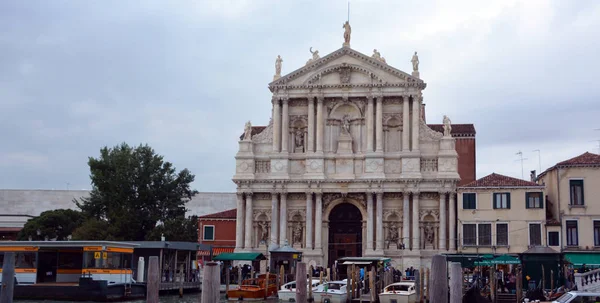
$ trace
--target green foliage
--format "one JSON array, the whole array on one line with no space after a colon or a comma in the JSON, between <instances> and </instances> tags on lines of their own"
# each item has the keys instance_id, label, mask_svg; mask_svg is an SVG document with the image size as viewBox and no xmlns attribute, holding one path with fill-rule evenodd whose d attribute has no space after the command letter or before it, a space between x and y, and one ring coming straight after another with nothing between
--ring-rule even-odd
<instances>
[{"instance_id":1,"label":"green foliage","mask_svg":"<svg viewBox=\"0 0 600 303\"><path fill-rule=\"evenodd\" d=\"M148 234L146 240L151 241L160 241L163 234L168 241L175 241L198 242L198 216L192 216L187 218L178 218L170 219L165 222L160 224Z\"/></svg>"},{"instance_id":2,"label":"green foliage","mask_svg":"<svg viewBox=\"0 0 600 303\"><path fill-rule=\"evenodd\" d=\"M85 216L96 221L83 226L77 233L77 237L81 239L105 239L138 241L148 239L159 222L165 222L164 228L168 229L177 227L182 233L185 228L185 204L198 192L191 189L190 185L194 180L194 176L186 168L178 173L170 162L165 162L162 156L156 154L154 150L147 145L141 145L135 148L123 143L112 148L105 147L100 150L100 157L96 158L90 157L88 163L91 173L91 179L93 187L89 198L84 198L75 202L82 211Z\"/></svg>"},{"instance_id":3,"label":"green foliage","mask_svg":"<svg viewBox=\"0 0 600 303\"><path fill-rule=\"evenodd\" d=\"M38 216L27 221L24 227L18 234L18 240L29 240L29 238L36 240L55 239L60 241L63 240L68 240L68 236L73 234L74 230L83 223L84 217L82 213L76 210L64 209L56 209L58 210L45 211Z\"/></svg>"},{"instance_id":4,"label":"green foliage","mask_svg":"<svg viewBox=\"0 0 600 303\"><path fill-rule=\"evenodd\" d=\"M108 222L103 220L99 220L94 218L89 218L91 219L86 220L83 224L74 230L72 237L73 240L113 240L109 234L109 227Z\"/></svg>"}]
</instances>

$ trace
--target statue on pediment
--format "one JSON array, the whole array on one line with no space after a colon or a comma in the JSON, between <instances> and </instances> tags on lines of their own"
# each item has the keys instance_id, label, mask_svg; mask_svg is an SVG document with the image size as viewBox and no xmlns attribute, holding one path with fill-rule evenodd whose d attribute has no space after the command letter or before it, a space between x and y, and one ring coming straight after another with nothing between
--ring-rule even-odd
<instances>
[{"instance_id":1,"label":"statue on pediment","mask_svg":"<svg viewBox=\"0 0 600 303\"><path fill-rule=\"evenodd\" d=\"M349 23L349 21L346 21L343 26L344 30L344 42L343 46L350 46L351 32L351 27Z\"/></svg>"},{"instance_id":2,"label":"statue on pediment","mask_svg":"<svg viewBox=\"0 0 600 303\"><path fill-rule=\"evenodd\" d=\"M250 121L247 121L245 125L244 135L243 140L251 140L252 134L252 126Z\"/></svg>"},{"instance_id":3,"label":"statue on pediment","mask_svg":"<svg viewBox=\"0 0 600 303\"><path fill-rule=\"evenodd\" d=\"M282 61L283 61L280 55L278 55L276 60L275 67L276 71L275 76L281 76Z\"/></svg>"},{"instance_id":4,"label":"statue on pediment","mask_svg":"<svg viewBox=\"0 0 600 303\"><path fill-rule=\"evenodd\" d=\"M419 65L419 60L416 50L411 60L413 67L413 71L418 71Z\"/></svg>"},{"instance_id":5,"label":"statue on pediment","mask_svg":"<svg viewBox=\"0 0 600 303\"><path fill-rule=\"evenodd\" d=\"M451 129L452 131L451 121L449 117L445 115L444 114L443 122L444 136L451 136Z\"/></svg>"}]
</instances>

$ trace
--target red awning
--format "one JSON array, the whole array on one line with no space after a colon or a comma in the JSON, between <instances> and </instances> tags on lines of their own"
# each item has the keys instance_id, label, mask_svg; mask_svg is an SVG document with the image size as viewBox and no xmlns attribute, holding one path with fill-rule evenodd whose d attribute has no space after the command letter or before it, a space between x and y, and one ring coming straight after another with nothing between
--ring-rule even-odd
<instances>
[{"instance_id":1,"label":"red awning","mask_svg":"<svg viewBox=\"0 0 600 303\"><path fill-rule=\"evenodd\" d=\"M213 247L212 249L213 257L218 255L222 253L230 253L234 252L234 247ZM208 250L200 250L199 252L198 250L197 256L201 257L204 256L210 256L210 251Z\"/></svg>"}]
</instances>

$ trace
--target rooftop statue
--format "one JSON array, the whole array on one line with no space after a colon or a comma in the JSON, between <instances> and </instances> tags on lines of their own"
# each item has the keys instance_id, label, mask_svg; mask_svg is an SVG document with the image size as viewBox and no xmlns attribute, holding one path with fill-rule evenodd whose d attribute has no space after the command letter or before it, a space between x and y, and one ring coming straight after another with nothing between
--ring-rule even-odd
<instances>
[{"instance_id":1,"label":"rooftop statue","mask_svg":"<svg viewBox=\"0 0 600 303\"><path fill-rule=\"evenodd\" d=\"M451 136L451 129L452 131L451 121L449 117L445 115L444 116L443 120L444 136Z\"/></svg>"},{"instance_id":2,"label":"rooftop statue","mask_svg":"<svg viewBox=\"0 0 600 303\"><path fill-rule=\"evenodd\" d=\"M419 61L418 56L416 50L411 60L413 67L413 71L418 71L419 65Z\"/></svg>"},{"instance_id":3,"label":"rooftop statue","mask_svg":"<svg viewBox=\"0 0 600 303\"><path fill-rule=\"evenodd\" d=\"M350 46L351 32L351 27L349 23L349 21L346 21L343 26L344 30L344 41L343 46L348 47Z\"/></svg>"},{"instance_id":4,"label":"rooftop statue","mask_svg":"<svg viewBox=\"0 0 600 303\"><path fill-rule=\"evenodd\" d=\"M281 76L281 72L282 62L283 61L279 54L276 60L275 67L276 71L275 76Z\"/></svg>"},{"instance_id":5,"label":"rooftop statue","mask_svg":"<svg viewBox=\"0 0 600 303\"><path fill-rule=\"evenodd\" d=\"M312 47L308 50L311 52L312 56L312 58L307 61L307 65L319 59L320 59L319 52L318 50L312 51Z\"/></svg>"},{"instance_id":6,"label":"rooftop statue","mask_svg":"<svg viewBox=\"0 0 600 303\"><path fill-rule=\"evenodd\" d=\"M252 134L251 135L252 130L252 126L250 121L247 121L245 125L244 135L243 140L251 140Z\"/></svg>"}]
</instances>

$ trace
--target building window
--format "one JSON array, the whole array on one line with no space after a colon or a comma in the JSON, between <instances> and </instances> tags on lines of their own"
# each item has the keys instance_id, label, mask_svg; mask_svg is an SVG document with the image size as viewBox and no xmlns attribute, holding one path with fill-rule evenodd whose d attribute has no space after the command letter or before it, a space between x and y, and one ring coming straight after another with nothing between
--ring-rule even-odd
<instances>
[{"instance_id":1,"label":"building window","mask_svg":"<svg viewBox=\"0 0 600 303\"><path fill-rule=\"evenodd\" d=\"M473 246L477 245L477 228L476 224L463 224L463 245L466 246Z\"/></svg>"},{"instance_id":2,"label":"building window","mask_svg":"<svg viewBox=\"0 0 600 303\"><path fill-rule=\"evenodd\" d=\"M543 208L542 197L542 193L540 192L527 192L526 195L526 208Z\"/></svg>"},{"instance_id":3,"label":"building window","mask_svg":"<svg viewBox=\"0 0 600 303\"><path fill-rule=\"evenodd\" d=\"M600 221L593 221L594 235L594 246L600 246Z\"/></svg>"},{"instance_id":4,"label":"building window","mask_svg":"<svg viewBox=\"0 0 600 303\"><path fill-rule=\"evenodd\" d=\"M584 197L583 184L583 180L570 180L570 198L571 196L570 203L572 205L576 205L580 206L584 205Z\"/></svg>"},{"instance_id":5,"label":"building window","mask_svg":"<svg viewBox=\"0 0 600 303\"><path fill-rule=\"evenodd\" d=\"M464 193L462 194L463 200L463 209L476 209L476 193Z\"/></svg>"},{"instance_id":6,"label":"building window","mask_svg":"<svg viewBox=\"0 0 600 303\"><path fill-rule=\"evenodd\" d=\"M215 227L212 225L207 225L203 226L203 240L205 240L214 241L214 237Z\"/></svg>"},{"instance_id":7,"label":"building window","mask_svg":"<svg viewBox=\"0 0 600 303\"><path fill-rule=\"evenodd\" d=\"M559 232L557 231L550 231L552 232L548 232L548 245L551 246L560 246L559 241Z\"/></svg>"},{"instance_id":8,"label":"building window","mask_svg":"<svg viewBox=\"0 0 600 303\"><path fill-rule=\"evenodd\" d=\"M568 220L566 221L567 239L567 246L578 246L578 222L574 220Z\"/></svg>"},{"instance_id":9,"label":"building window","mask_svg":"<svg viewBox=\"0 0 600 303\"><path fill-rule=\"evenodd\" d=\"M508 224L506 223L497 223L496 226L496 245L499 246L508 246Z\"/></svg>"},{"instance_id":10,"label":"building window","mask_svg":"<svg viewBox=\"0 0 600 303\"><path fill-rule=\"evenodd\" d=\"M510 209L510 193L494 193L493 196L493 208L496 209Z\"/></svg>"},{"instance_id":11,"label":"building window","mask_svg":"<svg viewBox=\"0 0 600 303\"><path fill-rule=\"evenodd\" d=\"M491 230L491 224L478 224L478 245L481 246L491 246L492 239Z\"/></svg>"},{"instance_id":12,"label":"building window","mask_svg":"<svg viewBox=\"0 0 600 303\"><path fill-rule=\"evenodd\" d=\"M533 224L529 224L529 245L534 246L540 246L542 245L541 240L541 224L537 223L531 223Z\"/></svg>"}]
</instances>

